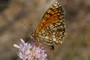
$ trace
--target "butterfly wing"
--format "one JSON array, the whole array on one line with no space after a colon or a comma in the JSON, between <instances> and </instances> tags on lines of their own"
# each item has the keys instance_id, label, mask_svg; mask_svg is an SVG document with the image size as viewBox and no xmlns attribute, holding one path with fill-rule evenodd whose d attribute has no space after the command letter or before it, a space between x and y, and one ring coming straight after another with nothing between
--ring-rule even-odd
<instances>
[{"instance_id":1,"label":"butterfly wing","mask_svg":"<svg viewBox=\"0 0 90 60\"><path fill-rule=\"evenodd\" d=\"M35 32L35 34L37 37L44 38L44 40L45 42L50 44L55 43L57 44L63 42L61 40L63 37L65 32L65 28L64 17L64 11L60 3L56 2L53 4L52 5L48 10L47 10L42 19L38 27Z\"/></svg>"}]
</instances>

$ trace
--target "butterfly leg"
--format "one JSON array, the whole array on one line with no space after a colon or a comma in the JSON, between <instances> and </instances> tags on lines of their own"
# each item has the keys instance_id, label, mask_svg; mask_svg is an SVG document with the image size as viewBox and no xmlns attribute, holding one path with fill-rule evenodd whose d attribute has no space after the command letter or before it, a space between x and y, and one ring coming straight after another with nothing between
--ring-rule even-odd
<instances>
[{"instance_id":1,"label":"butterfly leg","mask_svg":"<svg viewBox=\"0 0 90 60\"><path fill-rule=\"evenodd\" d=\"M53 40L50 44L50 42L44 42L45 44L49 45L51 50L54 50L54 43Z\"/></svg>"}]
</instances>

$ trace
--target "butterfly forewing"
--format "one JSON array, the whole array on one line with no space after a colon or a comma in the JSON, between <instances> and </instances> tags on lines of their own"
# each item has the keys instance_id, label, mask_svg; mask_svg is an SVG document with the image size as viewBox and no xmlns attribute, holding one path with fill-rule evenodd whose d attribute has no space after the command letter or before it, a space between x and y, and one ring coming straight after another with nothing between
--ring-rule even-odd
<instances>
[{"instance_id":1,"label":"butterfly forewing","mask_svg":"<svg viewBox=\"0 0 90 60\"><path fill-rule=\"evenodd\" d=\"M45 43L51 44L56 43L54 44L58 44L62 43L62 38L63 38L65 33L65 29L64 16L64 11L60 3L56 2L53 4L52 5L48 10L47 10L42 19L38 27L35 32L35 35L38 37L43 38Z\"/></svg>"}]
</instances>

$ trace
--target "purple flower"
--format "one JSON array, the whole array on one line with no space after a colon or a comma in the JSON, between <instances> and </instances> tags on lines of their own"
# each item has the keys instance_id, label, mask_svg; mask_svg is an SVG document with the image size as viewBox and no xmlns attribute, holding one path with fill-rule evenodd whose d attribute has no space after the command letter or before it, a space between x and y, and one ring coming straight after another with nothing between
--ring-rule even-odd
<instances>
[{"instance_id":1,"label":"purple flower","mask_svg":"<svg viewBox=\"0 0 90 60\"><path fill-rule=\"evenodd\" d=\"M47 54L45 52L44 48L39 46L34 45L36 44L25 43L23 39L19 39L21 40L21 43L19 45L15 44L14 43L14 47L18 48L19 50L18 57L19 55L20 59L25 60L47 60Z\"/></svg>"}]
</instances>

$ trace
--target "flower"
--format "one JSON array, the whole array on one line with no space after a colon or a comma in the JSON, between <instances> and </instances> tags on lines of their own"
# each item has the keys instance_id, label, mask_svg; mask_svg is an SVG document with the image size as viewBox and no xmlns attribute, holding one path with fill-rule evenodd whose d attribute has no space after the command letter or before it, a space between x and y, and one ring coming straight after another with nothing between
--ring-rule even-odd
<instances>
[{"instance_id":1,"label":"flower","mask_svg":"<svg viewBox=\"0 0 90 60\"><path fill-rule=\"evenodd\" d=\"M34 44L26 43L23 39L19 39L21 40L21 43L19 45L15 44L14 43L14 47L18 48L19 50L18 57L19 55L20 59L25 60L47 60L47 55L44 48L39 46L37 46Z\"/></svg>"}]
</instances>

